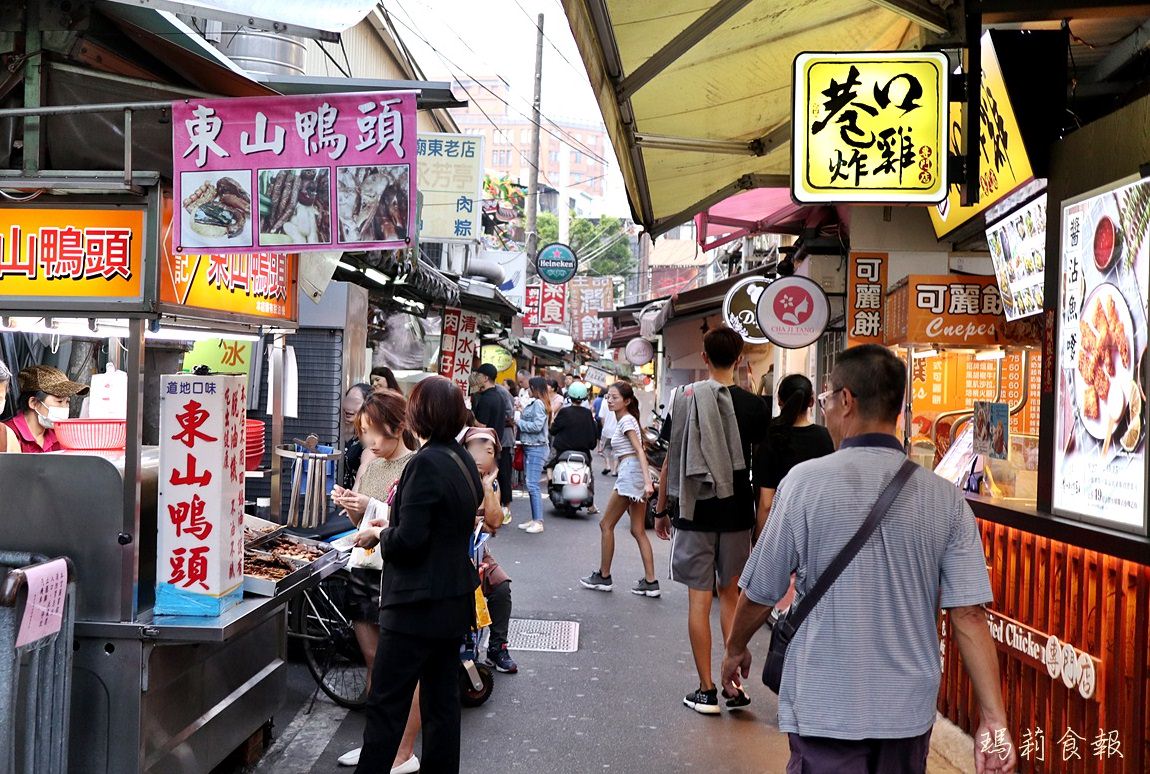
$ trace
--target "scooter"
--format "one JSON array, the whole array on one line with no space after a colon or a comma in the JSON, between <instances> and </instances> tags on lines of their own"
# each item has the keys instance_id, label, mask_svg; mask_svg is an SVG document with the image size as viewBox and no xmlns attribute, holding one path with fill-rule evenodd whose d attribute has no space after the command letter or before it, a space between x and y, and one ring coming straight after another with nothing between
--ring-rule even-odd
<instances>
[{"instance_id":1,"label":"scooter","mask_svg":"<svg viewBox=\"0 0 1150 774\"><path fill-rule=\"evenodd\" d=\"M555 510L562 515L575 516L581 508L593 507L594 501L591 485L592 470L589 455L580 451L565 451L560 454L552 470L551 477L548 487L548 493Z\"/></svg>"}]
</instances>

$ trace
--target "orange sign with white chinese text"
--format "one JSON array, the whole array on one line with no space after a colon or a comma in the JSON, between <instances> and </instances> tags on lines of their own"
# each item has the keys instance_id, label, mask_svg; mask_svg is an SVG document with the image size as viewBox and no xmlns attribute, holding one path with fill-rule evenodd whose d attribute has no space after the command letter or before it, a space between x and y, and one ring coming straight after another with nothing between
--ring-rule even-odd
<instances>
[{"instance_id":1,"label":"orange sign with white chinese text","mask_svg":"<svg viewBox=\"0 0 1150 774\"><path fill-rule=\"evenodd\" d=\"M140 208L108 207L85 209L28 208L0 208L0 293L7 301L24 297L114 300L127 299L138 300L141 296L145 230L145 210Z\"/></svg>"},{"instance_id":2,"label":"orange sign with white chinese text","mask_svg":"<svg viewBox=\"0 0 1150 774\"><path fill-rule=\"evenodd\" d=\"M172 254L170 241L171 231L171 199L164 197L164 229L161 240L160 299L163 303L205 310L280 321L295 321L297 317L297 296L298 254L272 253L232 254Z\"/></svg>"},{"instance_id":3,"label":"orange sign with white chinese text","mask_svg":"<svg viewBox=\"0 0 1150 774\"><path fill-rule=\"evenodd\" d=\"M888 257L887 253L851 252L849 263L847 310L847 333L849 346L870 343L884 344L884 320Z\"/></svg>"},{"instance_id":4,"label":"orange sign with white chinese text","mask_svg":"<svg viewBox=\"0 0 1150 774\"><path fill-rule=\"evenodd\" d=\"M957 346L987 346L1007 343L1003 328L1005 322L999 290L994 276L940 275L910 275L888 293L886 311L886 344L906 345Z\"/></svg>"}]
</instances>

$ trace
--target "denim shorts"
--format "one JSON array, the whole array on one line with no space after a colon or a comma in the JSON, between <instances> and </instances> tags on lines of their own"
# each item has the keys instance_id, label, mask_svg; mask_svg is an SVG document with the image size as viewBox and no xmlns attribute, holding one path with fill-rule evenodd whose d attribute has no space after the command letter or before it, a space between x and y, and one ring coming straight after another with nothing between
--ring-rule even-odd
<instances>
[{"instance_id":1,"label":"denim shorts","mask_svg":"<svg viewBox=\"0 0 1150 774\"><path fill-rule=\"evenodd\" d=\"M641 466L637 456L632 454L624 457L618 464L618 476L614 488L619 494L636 502L641 502L645 500L645 484Z\"/></svg>"}]
</instances>

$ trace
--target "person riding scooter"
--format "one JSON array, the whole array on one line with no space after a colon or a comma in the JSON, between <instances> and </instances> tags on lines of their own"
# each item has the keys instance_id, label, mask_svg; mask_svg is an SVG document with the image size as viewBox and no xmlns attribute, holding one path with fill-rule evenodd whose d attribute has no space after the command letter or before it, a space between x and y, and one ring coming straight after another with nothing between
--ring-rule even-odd
<instances>
[{"instance_id":1,"label":"person riding scooter","mask_svg":"<svg viewBox=\"0 0 1150 774\"><path fill-rule=\"evenodd\" d=\"M593 414L585 404L589 391L585 382L575 381L569 386L567 396L572 405L565 407L559 411L553 420L550 431L553 445L553 456L547 464L546 469L553 472L556 463L563 459L566 452L578 452L584 455L584 460L587 468L586 481L592 496L594 491L591 469L592 451L597 445L599 437L599 429ZM592 513L596 512L592 501L587 512Z\"/></svg>"}]
</instances>

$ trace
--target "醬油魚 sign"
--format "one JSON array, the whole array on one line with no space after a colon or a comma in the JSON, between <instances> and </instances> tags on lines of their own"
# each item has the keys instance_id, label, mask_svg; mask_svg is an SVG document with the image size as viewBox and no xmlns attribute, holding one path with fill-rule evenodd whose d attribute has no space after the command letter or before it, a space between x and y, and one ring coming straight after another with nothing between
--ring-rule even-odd
<instances>
[{"instance_id":1,"label":"\u91ac\u6cb9\u9b5a sign","mask_svg":"<svg viewBox=\"0 0 1150 774\"><path fill-rule=\"evenodd\" d=\"M948 59L942 52L849 52L845 53L802 53L794 61L791 191L798 202L937 203L945 198L947 190Z\"/></svg>"}]
</instances>

